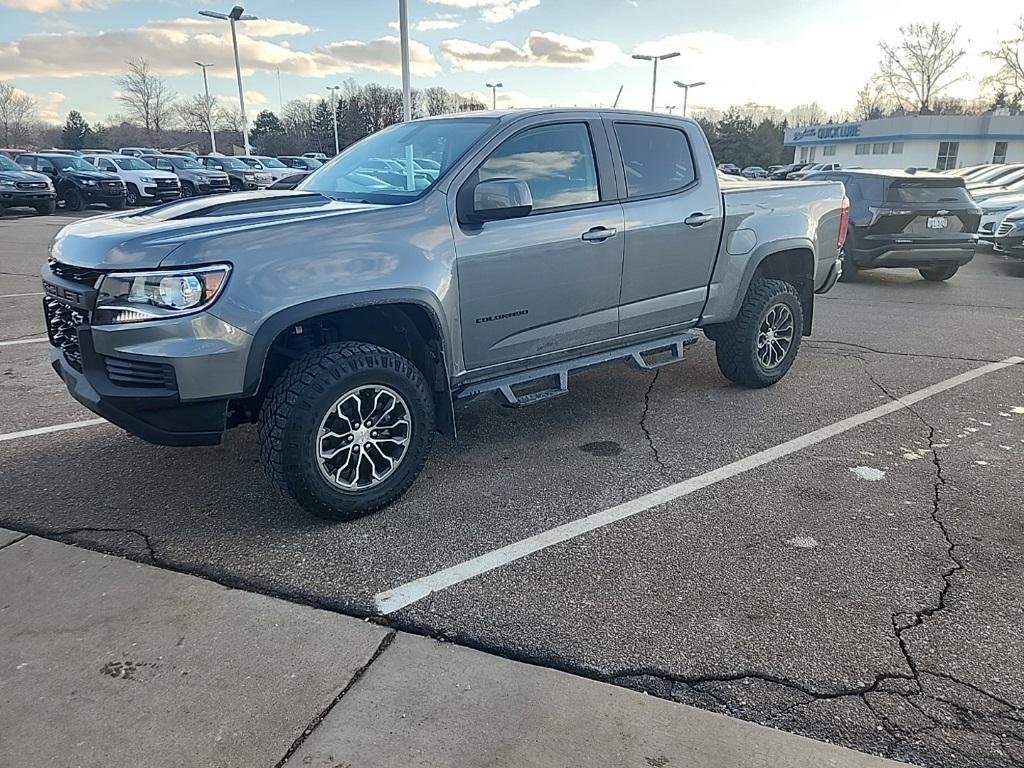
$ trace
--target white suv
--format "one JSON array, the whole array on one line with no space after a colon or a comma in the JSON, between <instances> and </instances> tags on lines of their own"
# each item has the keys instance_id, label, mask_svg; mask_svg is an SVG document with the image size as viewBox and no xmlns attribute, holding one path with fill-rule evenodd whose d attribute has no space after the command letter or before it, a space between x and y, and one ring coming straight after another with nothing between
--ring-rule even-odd
<instances>
[{"instance_id":1,"label":"white suv","mask_svg":"<svg viewBox=\"0 0 1024 768\"><path fill-rule=\"evenodd\" d=\"M237 158L254 169L264 171L272 176L273 182L277 182L284 178L295 176L308 175L308 171L293 168L286 165L279 160L273 157L252 155L253 156L240 156Z\"/></svg>"},{"instance_id":2,"label":"white suv","mask_svg":"<svg viewBox=\"0 0 1024 768\"><path fill-rule=\"evenodd\" d=\"M139 158L125 155L83 155L84 159L100 170L115 174L124 182L126 189L126 202L128 206L164 202L179 198L181 194L180 182L175 174L165 171L157 170Z\"/></svg>"}]
</instances>

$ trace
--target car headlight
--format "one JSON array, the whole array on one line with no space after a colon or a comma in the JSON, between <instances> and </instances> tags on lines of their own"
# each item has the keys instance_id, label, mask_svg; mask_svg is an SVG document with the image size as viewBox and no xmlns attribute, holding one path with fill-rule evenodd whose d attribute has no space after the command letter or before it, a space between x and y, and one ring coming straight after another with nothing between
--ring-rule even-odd
<instances>
[{"instance_id":1,"label":"car headlight","mask_svg":"<svg viewBox=\"0 0 1024 768\"><path fill-rule=\"evenodd\" d=\"M90 179L83 179L82 178L81 183L86 186L96 186L98 182L94 180Z\"/></svg>"},{"instance_id":2,"label":"car headlight","mask_svg":"<svg viewBox=\"0 0 1024 768\"><path fill-rule=\"evenodd\" d=\"M242 175L247 179L254 179L257 175L253 172L246 172Z\"/></svg>"},{"instance_id":3,"label":"car headlight","mask_svg":"<svg viewBox=\"0 0 1024 768\"><path fill-rule=\"evenodd\" d=\"M155 181L153 177L142 176L139 180L143 183L155 183Z\"/></svg>"},{"instance_id":4,"label":"car headlight","mask_svg":"<svg viewBox=\"0 0 1024 768\"><path fill-rule=\"evenodd\" d=\"M5 189L16 189L16 182L7 180L0 180L0 188Z\"/></svg>"},{"instance_id":5,"label":"car headlight","mask_svg":"<svg viewBox=\"0 0 1024 768\"><path fill-rule=\"evenodd\" d=\"M168 271L146 272L112 273L105 276L99 286L94 321L96 325L131 323L174 317L201 310L213 303L223 289L231 269L229 264L219 264L206 267Z\"/></svg>"}]
</instances>

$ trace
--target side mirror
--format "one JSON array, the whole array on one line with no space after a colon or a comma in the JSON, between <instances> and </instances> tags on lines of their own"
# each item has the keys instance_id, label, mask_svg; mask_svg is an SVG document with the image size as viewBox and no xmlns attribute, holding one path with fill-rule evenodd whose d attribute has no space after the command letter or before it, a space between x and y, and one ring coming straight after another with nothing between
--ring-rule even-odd
<instances>
[{"instance_id":1,"label":"side mirror","mask_svg":"<svg viewBox=\"0 0 1024 768\"><path fill-rule=\"evenodd\" d=\"M532 194L526 182L516 178L497 178L479 182L474 188L472 210L468 215L468 219L475 223L524 217L531 213L533 206Z\"/></svg>"}]
</instances>

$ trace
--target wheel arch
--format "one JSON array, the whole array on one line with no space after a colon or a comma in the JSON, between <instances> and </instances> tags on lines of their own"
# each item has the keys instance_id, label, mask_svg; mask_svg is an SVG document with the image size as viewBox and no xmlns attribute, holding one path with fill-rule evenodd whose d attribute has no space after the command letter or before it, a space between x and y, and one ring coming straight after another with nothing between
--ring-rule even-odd
<instances>
[{"instance_id":1,"label":"wheel arch","mask_svg":"<svg viewBox=\"0 0 1024 768\"><path fill-rule=\"evenodd\" d=\"M247 359L244 383L246 396L255 399L254 411L258 411L259 404L269 388L288 364L312 349L336 341L360 341L388 348L409 359L424 375L434 394L438 431L455 437L454 403L450 385L448 363L450 356L449 339L444 329L440 304L432 294L416 289L396 289L370 292L315 300L284 309L267 318L254 335Z\"/></svg>"},{"instance_id":2,"label":"wheel arch","mask_svg":"<svg viewBox=\"0 0 1024 768\"><path fill-rule=\"evenodd\" d=\"M755 254L748 264L739 290L734 298L732 317L737 314L751 283L758 278L780 279L793 285L798 291L803 309L803 335L810 335L813 321L815 255L809 241L798 239L770 244L773 246Z\"/></svg>"}]
</instances>

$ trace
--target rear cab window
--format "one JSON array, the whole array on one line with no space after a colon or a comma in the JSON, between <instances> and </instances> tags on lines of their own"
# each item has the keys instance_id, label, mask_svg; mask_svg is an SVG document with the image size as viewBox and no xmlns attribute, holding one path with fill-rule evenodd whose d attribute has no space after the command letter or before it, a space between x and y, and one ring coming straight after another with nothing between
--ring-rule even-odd
<instances>
[{"instance_id":1,"label":"rear cab window","mask_svg":"<svg viewBox=\"0 0 1024 768\"><path fill-rule=\"evenodd\" d=\"M628 198L633 199L673 193L687 187L696 180L695 165L688 137L681 129L658 125L634 123L614 122L614 128L623 164Z\"/></svg>"}]
</instances>

